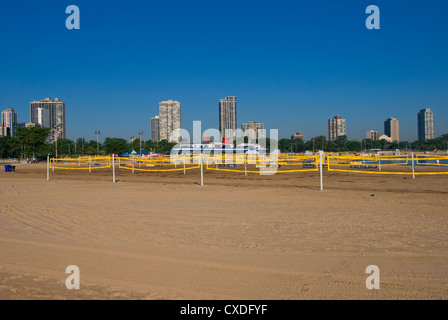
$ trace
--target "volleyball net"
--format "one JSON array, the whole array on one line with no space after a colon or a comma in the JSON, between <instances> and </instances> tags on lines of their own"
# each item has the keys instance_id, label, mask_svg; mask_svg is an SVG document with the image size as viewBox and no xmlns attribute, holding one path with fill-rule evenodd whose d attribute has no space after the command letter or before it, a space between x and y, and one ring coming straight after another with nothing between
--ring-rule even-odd
<instances>
[{"instance_id":1,"label":"volleyball net","mask_svg":"<svg viewBox=\"0 0 448 320\"><path fill-rule=\"evenodd\" d=\"M115 167L119 169L131 170L133 172L170 172L200 169L202 164L205 170L220 172L249 173L258 174L262 171L276 173L319 172L320 156L313 154L282 154L268 155L258 154L254 155L241 153L219 154L199 154L158 155L142 157L138 156L132 157L115 157ZM369 174L398 175L448 175L448 155L410 154L397 155L377 154L368 154L336 155L328 153L323 155L323 168L327 168L329 172L339 172ZM53 158L49 160L49 168L61 170L90 170L107 169L112 167L112 156L82 156L77 158Z\"/></svg>"},{"instance_id":2,"label":"volleyball net","mask_svg":"<svg viewBox=\"0 0 448 320\"><path fill-rule=\"evenodd\" d=\"M448 174L448 156L440 156L416 154L393 155L365 154L357 155L345 155L339 156L327 155L325 160L329 172L342 172L355 173L372 174L395 175L443 175Z\"/></svg>"},{"instance_id":3,"label":"volleyball net","mask_svg":"<svg viewBox=\"0 0 448 320\"><path fill-rule=\"evenodd\" d=\"M50 160L49 167L54 170L54 169L71 170L95 170L100 169L111 168L112 164L111 157L107 156L83 156L85 157L71 158L51 158Z\"/></svg>"},{"instance_id":4,"label":"volleyball net","mask_svg":"<svg viewBox=\"0 0 448 320\"><path fill-rule=\"evenodd\" d=\"M118 168L130 170L134 171L151 172L160 172L181 171L197 169L200 167L200 162L194 159L198 158L191 155L180 155L175 158L168 156L161 156L149 157L122 157L117 160L118 164Z\"/></svg>"},{"instance_id":5,"label":"volleyball net","mask_svg":"<svg viewBox=\"0 0 448 320\"><path fill-rule=\"evenodd\" d=\"M282 173L305 172L312 172L318 171L319 156L315 155L296 155L286 154L288 155L279 154L275 156L235 154L235 155L229 154L231 155L225 155L211 156L207 157L203 160L207 170L227 172L248 173L254 173L258 174L262 169L264 173L268 172Z\"/></svg>"}]
</instances>

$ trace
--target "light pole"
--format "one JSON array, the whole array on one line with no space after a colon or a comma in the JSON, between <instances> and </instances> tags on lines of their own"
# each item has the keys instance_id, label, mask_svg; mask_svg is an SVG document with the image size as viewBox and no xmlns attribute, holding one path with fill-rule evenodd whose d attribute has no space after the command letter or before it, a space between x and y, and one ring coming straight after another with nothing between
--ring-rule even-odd
<instances>
[{"instance_id":1,"label":"light pole","mask_svg":"<svg viewBox=\"0 0 448 320\"><path fill-rule=\"evenodd\" d=\"M142 155L142 150L141 145L143 133L143 131L139 131L139 138L140 154L140 158Z\"/></svg>"},{"instance_id":2,"label":"light pole","mask_svg":"<svg viewBox=\"0 0 448 320\"><path fill-rule=\"evenodd\" d=\"M95 133L97 137L97 154L99 154L99 139L98 141L99 137L98 136L100 135L100 131L95 131Z\"/></svg>"},{"instance_id":3,"label":"light pole","mask_svg":"<svg viewBox=\"0 0 448 320\"><path fill-rule=\"evenodd\" d=\"M55 153L57 159L58 156L58 130L55 130Z\"/></svg>"}]
</instances>

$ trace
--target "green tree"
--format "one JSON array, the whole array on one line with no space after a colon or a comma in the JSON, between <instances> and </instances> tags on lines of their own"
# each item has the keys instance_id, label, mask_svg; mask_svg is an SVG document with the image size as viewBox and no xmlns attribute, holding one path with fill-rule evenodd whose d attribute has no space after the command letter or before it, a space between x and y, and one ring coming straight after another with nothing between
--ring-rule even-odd
<instances>
[{"instance_id":1,"label":"green tree","mask_svg":"<svg viewBox=\"0 0 448 320\"><path fill-rule=\"evenodd\" d=\"M361 142L354 140L352 140L347 142L347 151L360 152L362 148L361 143Z\"/></svg>"},{"instance_id":2,"label":"green tree","mask_svg":"<svg viewBox=\"0 0 448 320\"><path fill-rule=\"evenodd\" d=\"M46 143L46 139L48 138L49 134L49 129L47 128L29 127L31 128L18 128L16 134L17 139L17 143L21 145L23 149L24 156L43 156L39 152Z\"/></svg>"},{"instance_id":3,"label":"green tree","mask_svg":"<svg viewBox=\"0 0 448 320\"><path fill-rule=\"evenodd\" d=\"M293 144L291 139L280 139L278 143L278 149L282 152L290 152Z\"/></svg>"},{"instance_id":4,"label":"green tree","mask_svg":"<svg viewBox=\"0 0 448 320\"><path fill-rule=\"evenodd\" d=\"M3 158L11 158L16 157L21 154L20 153L19 143L17 143L17 139L16 138L12 138L8 136L6 136L0 138L0 157Z\"/></svg>"},{"instance_id":5,"label":"green tree","mask_svg":"<svg viewBox=\"0 0 448 320\"><path fill-rule=\"evenodd\" d=\"M114 153L117 154L121 154L130 150L130 146L127 140L119 138L109 138L109 137L105 139L104 144L104 149L107 155L108 154Z\"/></svg>"}]
</instances>

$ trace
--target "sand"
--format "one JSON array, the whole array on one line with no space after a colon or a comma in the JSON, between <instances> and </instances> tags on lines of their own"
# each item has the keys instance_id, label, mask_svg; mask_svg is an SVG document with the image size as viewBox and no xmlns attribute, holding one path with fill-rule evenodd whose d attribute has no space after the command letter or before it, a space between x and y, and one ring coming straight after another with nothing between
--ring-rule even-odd
<instances>
[{"instance_id":1,"label":"sand","mask_svg":"<svg viewBox=\"0 0 448 320\"><path fill-rule=\"evenodd\" d=\"M317 173L296 173L265 176L206 171L204 177L205 186L200 187L200 171L161 173L117 171L117 183L113 184L111 172L107 170L88 172L56 170L47 183L45 164L17 165L15 173L0 172L0 299L308 299L448 299L448 293L448 176L419 176L414 180L409 176L377 176L343 173L324 173L324 192L319 191L319 177ZM76 264L80 270L81 290L67 290L65 268ZM371 264L380 268L380 290L367 290L365 270Z\"/></svg>"}]
</instances>

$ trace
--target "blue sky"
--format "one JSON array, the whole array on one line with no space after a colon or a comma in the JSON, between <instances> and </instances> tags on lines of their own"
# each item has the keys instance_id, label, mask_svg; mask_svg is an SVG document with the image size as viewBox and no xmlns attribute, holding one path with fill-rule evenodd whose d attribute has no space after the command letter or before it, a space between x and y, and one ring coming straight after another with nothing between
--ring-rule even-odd
<instances>
[{"instance_id":1,"label":"blue sky","mask_svg":"<svg viewBox=\"0 0 448 320\"><path fill-rule=\"evenodd\" d=\"M266 128L278 128L280 137L286 138L296 131L303 132L306 140L318 135L327 135L327 120L338 114L347 119L347 134L350 139L363 139L366 131L373 129L383 132L383 121L389 117L399 118L401 140L415 140L417 136L417 111L428 106L434 111L436 137L448 132L448 1L315 0L311 1L257 0L162 1L142 0L118 1L90 0L27 0L0 1L0 108L14 107L21 122L29 122L29 101L58 97L66 103L67 123L67 138L95 139L94 130L101 130L101 140L108 136L128 139L143 130L145 139L150 139L150 118L158 113L158 102L171 99L182 103L182 127L191 131L193 120L202 120L202 128L218 128L218 102L221 97L237 95L237 125L251 120L265 123ZM369 30L365 27L366 7L373 4L381 9L381 30ZM67 30L65 7L77 4L81 13L81 30Z\"/></svg>"}]
</instances>

